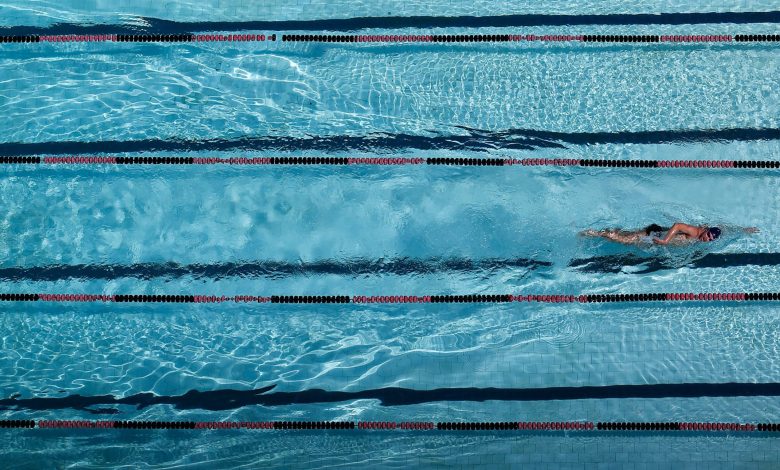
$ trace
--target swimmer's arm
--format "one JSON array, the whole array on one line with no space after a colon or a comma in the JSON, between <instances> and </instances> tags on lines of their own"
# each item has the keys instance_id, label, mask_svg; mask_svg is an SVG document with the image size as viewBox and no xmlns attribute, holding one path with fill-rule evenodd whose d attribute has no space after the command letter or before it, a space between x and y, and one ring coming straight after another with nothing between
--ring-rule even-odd
<instances>
[{"instance_id":1,"label":"swimmer's arm","mask_svg":"<svg viewBox=\"0 0 780 470\"><path fill-rule=\"evenodd\" d=\"M673 225L669 230L667 234L663 239L655 238L653 240L654 243L663 245L667 245L676 235L680 234L684 234L690 237L695 238L699 232L698 227L678 222Z\"/></svg>"},{"instance_id":2,"label":"swimmer's arm","mask_svg":"<svg viewBox=\"0 0 780 470\"><path fill-rule=\"evenodd\" d=\"M759 228L755 227L747 227L742 229L743 231L744 232L749 234L758 233L760 232Z\"/></svg>"}]
</instances>

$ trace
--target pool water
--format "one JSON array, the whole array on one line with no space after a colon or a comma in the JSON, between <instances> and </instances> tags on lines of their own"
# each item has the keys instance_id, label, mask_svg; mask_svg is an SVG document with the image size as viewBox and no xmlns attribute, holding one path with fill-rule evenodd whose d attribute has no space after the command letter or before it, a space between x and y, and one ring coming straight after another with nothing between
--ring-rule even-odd
<instances>
[{"instance_id":1,"label":"pool water","mask_svg":"<svg viewBox=\"0 0 780 470\"><path fill-rule=\"evenodd\" d=\"M103 294L348 295L550 294L676 292L777 292L780 272L780 188L773 170L420 166L3 165L0 169L0 291ZM134 43L0 44L0 155L86 155L218 157L257 156L540 158L647 160L777 160L780 154L780 62L776 43L628 44L543 43L367 44L287 43L280 40L251 43ZM701 302L688 303L580 304L446 304L357 305L84 303L0 302L0 418L45 420L502 422L507 421L780 422L778 396L739 396L522 400L484 400L484 389L452 401L447 393L460 388L534 389L560 387L780 382L780 321L773 303ZM750 433L420 432L10 430L0 446L8 467L168 468L175 467L493 466L658 468L661 464L775 468L780 458L774 438ZM630 24L634 13L759 12L775 9L773 2L677 2L675 6L595 2L508 2L323 2L252 5L241 2L5 2L0 5L0 34L66 34L82 25L167 32L212 20L240 34L242 21L268 21L267 33L286 34L285 21L373 17L623 14L629 22L554 26L476 27L366 29L362 34L778 34L776 23ZM678 222L725 226L723 238L710 244L681 248L617 246L576 236L583 229ZM412 404L377 399L390 386L422 392ZM343 399L304 399L316 390L350 393ZM235 401L208 392L238 390ZM744 235L739 227L759 226L760 234ZM162 403L145 405L142 393L158 397ZM203 399L182 399L196 390Z\"/></svg>"}]
</instances>

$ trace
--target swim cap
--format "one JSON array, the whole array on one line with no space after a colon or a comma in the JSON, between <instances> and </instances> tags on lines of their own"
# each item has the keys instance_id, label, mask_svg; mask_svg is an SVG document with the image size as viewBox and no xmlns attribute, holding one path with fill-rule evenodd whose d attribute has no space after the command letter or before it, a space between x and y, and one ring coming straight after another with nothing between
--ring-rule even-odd
<instances>
[{"instance_id":1,"label":"swim cap","mask_svg":"<svg viewBox=\"0 0 780 470\"><path fill-rule=\"evenodd\" d=\"M708 229L709 234L711 235L713 240L714 240L720 237L721 233L721 229L717 227L712 227Z\"/></svg>"}]
</instances>

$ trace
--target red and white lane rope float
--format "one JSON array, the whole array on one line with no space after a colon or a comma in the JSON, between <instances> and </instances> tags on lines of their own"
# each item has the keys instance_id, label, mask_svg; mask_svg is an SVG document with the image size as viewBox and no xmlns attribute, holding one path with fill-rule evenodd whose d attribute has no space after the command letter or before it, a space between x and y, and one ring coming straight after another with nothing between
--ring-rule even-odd
<instances>
[{"instance_id":1,"label":"red and white lane rope float","mask_svg":"<svg viewBox=\"0 0 780 470\"><path fill-rule=\"evenodd\" d=\"M174 166L203 165L251 166L255 165L290 166L324 165L339 166L371 165L380 166L424 165L431 166L461 166L482 167L529 166L609 168L662 169L670 170L677 169L780 169L780 161L766 160L624 160L602 159L538 158L499 158L417 157L288 157L232 157L226 158L206 157L152 156L134 157L110 156L0 156L0 165L36 165L42 167L52 165L113 165L127 167L139 165L170 165Z\"/></svg>"},{"instance_id":2,"label":"red and white lane rope float","mask_svg":"<svg viewBox=\"0 0 780 470\"><path fill-rule=\"evenodd\" d=\"M699 293L637 293L615 294L486 294L442 295L247 295L218 295L166 294L162 295L150 294L124 294L102 295L75 293L0 293L0 302L85 302L122 303L222 303L305 304L412 304L511 303L622 303L649 302L757 302L780 301L780 292L701 292Z\"/></svg>"},{"instance_id":3,"label":"red and white lane rope float","mask_svg":"<svg viewBox=\"0 0 780 470\"><path fill-rule=\"evenodd\" d=\"M378 44L413 43L506 43L519 42L586 43L590 44L605 43L627 43L638 44L661 43L771 43L780 41L780 35L776 34L663 34L647 34L633 35L629 34L595 35L571 34L311 34L257 33L237 34L104 34L16 35L0 35L0 44L54 43L178 43L249 42L275 42L279 39L286 43L371 43Z\"/></svg>"}]
</instances>

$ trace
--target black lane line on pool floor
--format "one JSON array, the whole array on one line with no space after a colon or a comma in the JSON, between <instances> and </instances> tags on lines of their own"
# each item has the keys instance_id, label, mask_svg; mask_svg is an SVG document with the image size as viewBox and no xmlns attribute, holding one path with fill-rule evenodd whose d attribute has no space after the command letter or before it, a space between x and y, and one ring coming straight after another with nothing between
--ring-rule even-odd
<instances>
[{"instance_id":1,"label":"black lane line on pool floor","mask_svg":"<svg viewBox=\"0 0 780 470\"><path fill-rule=\"evenodd\" d=\"M66 279L111 280L121 278L136 278L143 279L192 277L196 279L218 280L226 278L261 278L278 279L300 276L334 275L354 277L391 275L402 276L414 276L444 273L488 273L493 271L519 269L534 270L553 266L551 262L522 258L503 259L491 258L473 260L468 258L372 258L351 258L343 260L328 259L308 262L301 261L293 262L264 260L240 262L182 264L171 262L164 263L110 264L53 265L24 267L0 267L0 281L54 281Z\"/></svg>"},{"instance_id":2,"label":"black lane line on pool floor","mask_svg":"<svg viewBox=\"0 0 780 470\"><path fill-rule=\"evenodd\" d=\"M365 29L442 28L522 27L545 26L628 25L689 25L712 24L780 24L780 10L759 12L713 12L582 14L520 14L477 16L466 15L456 16L432 16L428 15L365 17L330 19L255 21L174 21L151 17L136 16L132 24L81 24L60 22L45 26L13 26L0 28L0 34L14 36L39 35L92 35L112 33L133 35L142 34L170 35L185 34L195 31L230 31L241 32L255 30L328 31L355 31Z\"/></svg>"},{"instance_id":3,"label":"black lane line on pool floor","mask_svg":"<svg viewBox=\"0 0 780 470\"><path fill-rule=\"evenodd\" d=\"M780 266L780 253L698 253L691 259L687 259L683 262L673 258L657 256L645 257L630 253L623 254L607 255L573 259L569 262L568 266L581 272L592 273L608 273L645 274L685 267L689 269L720 268L727 268L747 266ZM626 271L625 267L640 268Z\"/></svg>"},{"instance_id":4,"label":"black lane line on pool floor","mask_svg":"<svg viewBox=\"0 0 780 470\"><path fill-rule=\"evenodd\" d=\"M463 134L446 134L416 135L401 133L371 133L363 135L339 135L304 137L278 136L248 136L229 139L224 138L191 140L174 138L164 139L82 141L12 142L0 143L0 157L29 157L73 155L106 155L135 152L166 152L249 151L284 152L362 153L368 156L383 157L388 155L369 155L388 152L430 151L480 152L486 153L504 150L563 150L575 146L588 146L606 144L699 144L780 140L780 128L679 129L647 131L589 132L558 132L529 129L511 129L495 131L456 126Z\"/></svg>"},{"instance_id":5,"label":"black lane line on pool floor","mask_svg":"<svg viewBox=\"0 0 780 470\"><path fill-rule=\"evenodd\" d=\"M598 399L635 399L692 398L715 397L721 398L742 397L780 397L780 383L675 383L668 384L611 385L603 386L524 388L489 388L471 387L424 390L396 387L389 387L356 391L330 391L318 389L284 392L271 392L275 385L249 390L224 389L209 391L190 390L182 395L161 395L149 393L140 393L118 398L112 395L47 397L21 398L17 395L10 398L0 399L0 408L17 411L21 410L34 411L69 409L84 410L98 415L106 411L92 408L98 406L133 406L140 410L157 405L169 405L178 410L198 410L219 411L234 410L251 405L280 406L331 403L369 399L379 400L381 406L401 406L454 401L476 402L493 401L548 401Z\"/></svg>"},{"instance_id":6,"label":"black lane line on pool floor","mask_svg":"<svg viewBox=\"0 0 780 470\"><path fill-rule=\"evenodd\" d=\"M491 258L481 259L432 257L434 258L382 258L378 259L350 258L342 260L328 259L306 262L302 261L292 262L267 260L184 264L174 262L123 264L89 264L0 267L0 281L11 282L25 281L48 282L70 279L85 280L114 280L124 278L134 278L148 280L159 278L170 279L188 277L195 279L216 280L231 278L257 278L280 279L301 276L337 275L349 277L414 276L444 273L485 275L500 271L519 269L533 271L553 267L553 262L523 258ZM780 266L780 253L701 253L683 262L671 257L663 256L642 257L632 253L572 259L567 266L582 272L595 273L615 273L624 272L626 267L642 267L626 274L644 274L684 267L691 269L710 268L729 268L747 266Z\"/></svg>"}]
</instances>

